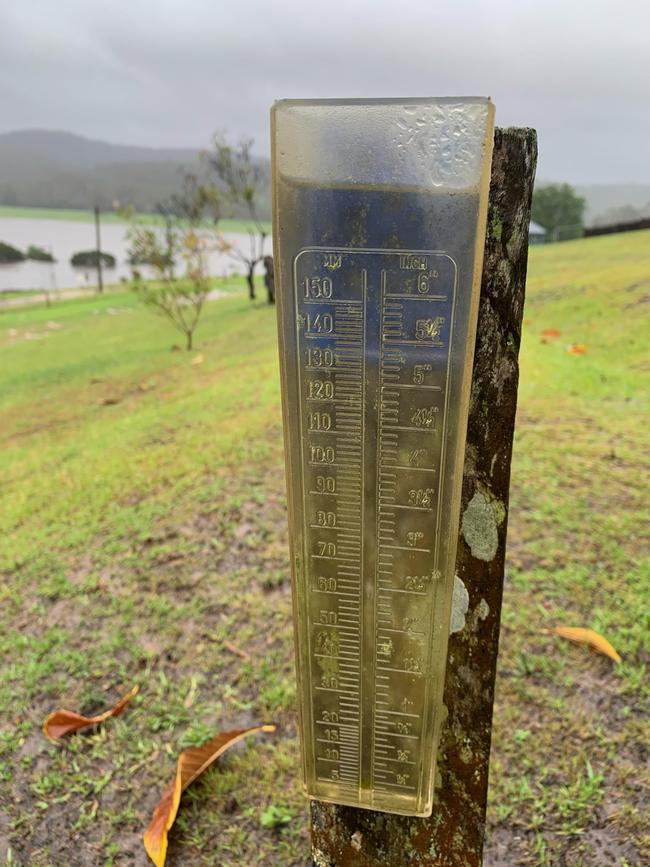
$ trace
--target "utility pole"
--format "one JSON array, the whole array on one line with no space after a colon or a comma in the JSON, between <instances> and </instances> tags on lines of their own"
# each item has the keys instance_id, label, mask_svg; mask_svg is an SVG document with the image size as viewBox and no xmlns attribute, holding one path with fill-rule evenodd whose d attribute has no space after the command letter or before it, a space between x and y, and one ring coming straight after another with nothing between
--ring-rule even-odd
<instances>
[{"instance_id":1,"label":"utility pole","mask_svg":"<svg viewBox=\"0 0 650 867\"><path fill-rule=\"evenodd\" d=\"M101 248L100 225L100 210L99 206L95 206L94 210L95 220L96 247L97 263L98 292L103 294L103 276L102 271Z\"/></svg>"}]
</instances>

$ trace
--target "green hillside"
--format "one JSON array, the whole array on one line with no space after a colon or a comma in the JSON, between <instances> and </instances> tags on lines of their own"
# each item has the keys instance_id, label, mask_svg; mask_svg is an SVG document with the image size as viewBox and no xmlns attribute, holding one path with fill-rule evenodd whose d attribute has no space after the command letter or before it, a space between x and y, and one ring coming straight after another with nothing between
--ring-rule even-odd
<instances>
[{"instance_id":1,"label":"green hillside","mask_svg":"<svg viewBox=\"0 0 650 867\"><path fill-rule=\"evenodd\" d=\"M0 133L0 205L21 208L72 209L91 210L96 205L109 212L115 201L143 212L155 210L156 205L182 193L184 175L188 172L201 175L202 171L198 147L192 149L142 147L112 144L63 131L35 129ZM259 212L262 217L270 217L270 196L268 162L266 158L258 157L262 178L259 191ZM244 207L223 201L223 216L239 219L248 215Z\"/></svg>"},{"instance_id":2,"label":"green hillside","mask_svg":"<svg viewBox=\"0 0 650 867\"><path fill-rule=\"evenodd\" d=\"M197 334L197 355L171 350L176 335L125 293L0 312L0 476L3 481L0 514L0 766L0 835L10 839L14 865L142 864L141 835L182 747L199 743L220 729L274 720L279 730L237 749L185 794L170 846L168 865L304 865L307 851L307 809L298 780L290 595L274 309L247 301L243 282L235 294L209 303ZM650 231L532 248L512 486L508 565L497 692L486 864L639 865L650 862L650 839L644 818L650 787L644 766L650 734L648 562L640 555L647 543L647 338L650 315ZM128 711L96 732L52 746L39 731L43 718L59 705L90 713L108 706L136 682L142 690ZM624 658L620 666L543 632L555 624L592 627L607 636ZM274 805L288 822L271 830L260 819Z\"/></svg>"}]
</instances>

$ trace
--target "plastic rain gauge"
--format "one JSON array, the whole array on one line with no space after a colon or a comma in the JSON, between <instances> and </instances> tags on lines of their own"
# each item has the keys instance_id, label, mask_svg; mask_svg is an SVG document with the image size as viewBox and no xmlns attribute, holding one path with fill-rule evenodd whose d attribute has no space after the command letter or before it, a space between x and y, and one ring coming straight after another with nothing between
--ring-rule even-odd
<instances>
[{"instance_id":1,"label":"plastic rain gauge","mask_svg":"<svg viewBox=\"0 0 650 867\"><path fill-rule=\"evenodd\" d=\"M306 793L315 799L402 814L426 816L431 813L452 597L465 438L484 240L493 132L493 104L483 97L403 100L281 101L272 110L274 236L302 755Z\"/></svg>"}]
</instances>

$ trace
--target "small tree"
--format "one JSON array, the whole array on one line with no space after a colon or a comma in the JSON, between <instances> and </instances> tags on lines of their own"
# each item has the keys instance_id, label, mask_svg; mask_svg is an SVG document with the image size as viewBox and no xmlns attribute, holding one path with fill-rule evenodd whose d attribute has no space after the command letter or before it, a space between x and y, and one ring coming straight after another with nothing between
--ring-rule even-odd
<instances>
[{"instance_id":1,"label":"small tree","mask_svg":"<svg viewBox=\"0 0 650 867\"><path fill-rule=\"evenodd\" d=\"M215 135L213 149L205 155L210 171L215 175L217 187L222 190L225 197L233 205L244 212L250 221L248 232L249 240L248 253L221 238L221 250L245 266L250 299L255 300L255 268L264 258L264 248L267 232L260 218L260 190L264 175L261 163L252 156L252 140L242 139L236 147L232 146L220 135ZM269 303L274 303L274 296L269 291L268 296Z\"/></svg>"},{"instance_id":2,"label":"small tree","mask_svg":"<svg viewBox=\"0 0 650 867\"><path fill-rule=\"evenodd\" d=\"M98 261L101 261L102 266L106 268L114 268L116 265L116 257L105 251L90 250L88 251L80 251L73 254L70 259L70 263L73 267L98 268Z\"/></svg>"},{"instance_id":3,"label":"small tree","mask_svg":"<svg viewBox=\"0 0 650 867\"><path fill-rule=\"evenodd\" d=\"M56 261L51 251L42 247L34 245L29 245L26 254L26 258L33 261L38 261L48 263L55 263Z\"/></svg>"},{"instance_id":4,"label":"small tree","mask_svg":"<svg viewBox=\"0 0 650 867\"><path fill-rule=\"evenodd\" d=\"M21 262L25 260L25 254L20 250L7 243L0 241L0 263L4 264L11 263Z\"/></svg>"},{"instance_id":5,"label":"small tree","mask_svg":"<svg viewBox=\"0 0 650 867\"><path fill-rule=\"evenodd\" d=\"M550 184L535 189L533 194L532 219L542 225L557 241L561 229L570 229L572 236L581 235L586 204L585 199L577 195L572 187L567 184Z\"/></svg>"},{"instance_id":6,"label":"small tree","mask_svg":"<svg viewBox=\"0 0 650 867\"><path fill-rule=\"evenodd\" d=\"M200 226L207 213L213 212L214 223L218 218L218 201L210 191L199 184L195 176L186 175L183 193L156 207L162 219L161 224L150 226L133 224L129 234L131 245L129 256L131 262L148 264L156 275L152 281L145 280L137 268L133 268L132 289L145 305L164 316L185 336L187 350L193 349L193 336L211 288L207 258L214 244L206 234L200 232ZM177 275L176 264L179 259L184 265L183 273Z\"/></svg>"}]
</instances>

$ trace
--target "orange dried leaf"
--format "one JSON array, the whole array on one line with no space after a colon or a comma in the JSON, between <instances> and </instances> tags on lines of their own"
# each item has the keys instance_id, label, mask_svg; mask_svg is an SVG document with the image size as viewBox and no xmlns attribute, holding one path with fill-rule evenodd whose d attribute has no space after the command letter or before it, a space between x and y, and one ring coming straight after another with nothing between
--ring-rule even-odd
<instances>
[{"instance_id":1,"label":"orange dried leaf","mask_svg":"<svg viewBox=\"0 0 650 867\"><path fill-rule=\"evenodd\" d=\"M237 647L237 646L230 642L226 640L223 642L224 648L232 653L250 663L251 659L250 654L246 651Z\"/></svg>"},{"instance_id":2,"label":"orange dried leaf","mask_svg":"<svg viewBox=\"0 0 650 867\"><path fill-rule=\"evenodd\" d=\"M622 662L621 657L612 645L603 636L591 629L576 627L568 627L556 626L551 631L561 636L576 643L586 645L592 650L602 654L617 662Z\"/></svg>"},{"instance_id":3,"label":"orange dried leaf","mask_svg":"<svg viewBox=\"0 0 650 867\"><path fill-rule=\"evenodd\" d=\"M586 345L577 343L579 344L570 344L567 348L567 352L571 354L578 355L582 355L586 353L587 349Z\"/></svg>"},{"instance_id":4,"label":"orange dried leaf","mask_svg":"<svg viewBox=\"0 0 650 867\"><path fill-rule=\"evenodd\" d=\"M562 335L559 330L550 328L552 329L546 329L541 332L541 336L543 340L555 339Z\"/></svg>"},{"instance_id":5,"label":"orange dried leaf","mask_svg":"<svg viewBox=\"0 0 650 867\"><path fill-rule=\"evenodd\" d=\"M139 692L139 686L135 685L115 706L101 714L91 717L87 717L72 711L64 709L59 709L48 716L43 725L43 733L51 740L55 740L63 736L80 730L87 727L96 725L101 723L110 717L115 717L121 714L131 700Z\"/></svg>"},{"instance_id":6,"label":"orange dried leaf","mask_svg":"<svg viewBox=\"0 0 650 867\"><path fill-rule=\"evenodd\" d=\"M198 748L189 748L181 753L178 760L175 778L164 791L144 835L144 844L146 852L156 867L164 867L168 843L168 833L174 822L177 814L182 792L195 780L229 748L250 734L275 731L275 725L263 725L241 730L234 730L221 733Z\"/></svg>"}]
</instances>

